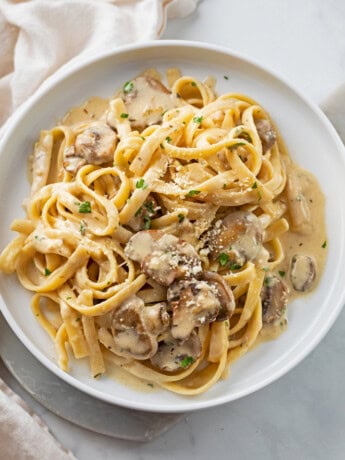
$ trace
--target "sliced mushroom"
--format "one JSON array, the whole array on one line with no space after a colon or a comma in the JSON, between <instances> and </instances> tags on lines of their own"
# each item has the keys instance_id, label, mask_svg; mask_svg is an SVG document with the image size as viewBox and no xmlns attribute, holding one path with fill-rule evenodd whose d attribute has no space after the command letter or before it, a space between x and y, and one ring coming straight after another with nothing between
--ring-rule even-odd
<instances>
[{"instance_id":1,"label":"sliced mushroom","mask_svg":"<svg viewBox=\"0 0 345 460\"><path fill-rule=\"evenodd\" d=\"M130 239L125 249L126 255L133 260L141 263L141 269L145 274L164 286L169 286L175 279L185 277L196 275L202 272L201 262L193 246L186 242L172 235L164 233L160 231L150 231L139 232Z\"/></svg>"},{"instance_id":2,"label":"sliced mushroom","mask_svg":"<svg viewBox=\"0 0 345 460\"><path fill-rule=\"evenodd\" d=\"M184 340L189 337L195 327L215 321L221 309L220 293L218 287L214 284L209 283L205 280L189 279L177 280L168 288L167 295L169 306L172 310L172 323L171 332L173 337L180 340Z\"/></svg>"},{"instance_id":3,"label":"sliced mushroom","mask_svg":"<svg viewBox=\"0 0 345 460\"><path fill-rule=\"evenodd\" d=\"M180 105L178 100L161 82L154 78L147 76L139 76L124 85L121 96L126 106L132 129L142 130L146 127L153 124L161 123L164 112Z\"/></svg>"},{"instance_id":4,"label":"sliced mushroom","mask_svg":"<svg viewBox=\"0 0 345 460\"><path fill-rule=\"evenodd\" d=\"M172 338L159 343L158 351L151 359L152 364L162 370L170 372L187 368L200 357L202 349L199 337L195 333L191 334L187 340L181 342Z\"/></svg>"},{"instance_id":5,"label":"sliced mushroom","mask_svg":"<svg viewBox=\"0 0 345 460\"><path fill-rule=\"evenodd\" d=\"M151 224L151 219L155 218L160 208L157 203L157 202L153 196L149 195L149 196L141 207L137 211L133 217L127 224L133 231L137 232L141 230L150 228Z\"/></svg>"},{"instance_id":6,"label":"sliced mushroom","mask_svg":"<svg viewBox=\"0 0 345 460\"><path fill-rule=\"evenodd\" d=\"M308 256L300 254L295 254L291 261L290 278L293 286L296 291L305 291L309 289L314 281L316 276L316 265L314 259Z\"/></svg>"},{"instance_id":7,"label":"sliced mushroom","mask_svg":"<svg viewBox=\"0 0 345 460\"><path fill-rule=\"evenodd\" d=\"M265 119L260 119L255 122L255 123L257 130L259 136L262 143L263 151L264 153L272 147L276 141L277 138L276 133L271 124L269 120Z\"/></svg>"},{"instance_id":8,"label":"sliced mushroom","mask_svg":"<svg viewBox=\"0 0 345 460\"><path fill-rule=\"evenodd\" d=\"M261 292L262 310L262 319L265 324L273 324L280 320L285 314L288 300L288 295L289 293L287 285L280 279L276 275L272 275L265 278L264 285Z\"/></svg>"},{"instance_id":9,"label":"sliced mushroom","mask_svg":"<svg viewBox=\"0 0 345 460\"><path fill-rule=\"evenodd\" d=\"M151 306L147 306L143 309L143 313L144 321L148 331L156 336L158 336L167 330L169 326L170 322L170 317L167 311L167 305L164 301Z\"/></svg>"},{"instance_id":10,"label":"sliced mushroom","mask_svg":"<svg viewBox=\"0 0 345 460\"><path fill-rule=\"evenodd\" d=\"M163 303L151 307L145 306L143 301L138 296L131 296L115 311L113 315L111 328L115 343L118 348L116 352L122 356L143 360L150 358L156 353L158 345L157 340L157 335L168 328L169 320L169 316Z\"/></svg>"},{"instance_id":11,"label":"sliced mushroom","mask_svg":"<svg viewBox=\"0 0 345 460\"><path fill-rule=\"evenodd\" d=\"M221 265L228 268L239 268L249 261L255 260L262 248L263 232L262 226L260 221L255 214L249 212L237 211L229 214L221 221L216 222L212 230L208 232L205 238L205 246L209 251L211 259L220 261Z\"/></svg>"},{"instance_id":12,"label":"sliced mushroom","mask_svg":"<svg viewBox=\"0 0 345 460\"><path fill-rule=\"evenodd\" d=\"M204 272L202 276L209 284L214 285L217 289L217 296L220 302L220 310L217 316L216 321L223 321L231 317L236 306L234 296L232 291L222 276L217 273L213 272Z\"/></svg>"},{"instance_id":13,"label":"sliced mushroom","mask_svg":"<svg viewBox=\"0 0 345 460\"><path fill-rule=\"evenodd\" d=\"M76 173L79 168L85 164L93 164L98 165L112 162L114 153L117 143L117 135L109 126L98 121L77 136L74 145L65 150L63 166L69 172Z\"/></svg>"}]
</instances>

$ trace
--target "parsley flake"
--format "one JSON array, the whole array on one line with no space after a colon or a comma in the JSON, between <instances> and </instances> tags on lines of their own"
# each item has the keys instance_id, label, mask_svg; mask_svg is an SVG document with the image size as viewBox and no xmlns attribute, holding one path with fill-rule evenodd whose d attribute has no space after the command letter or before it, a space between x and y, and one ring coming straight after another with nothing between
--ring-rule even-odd
<instances>
[{"instance_id":1,"label":"parsley flake","mask_svg":"<svg viewBox=\"0 0 345 460\"><path fill-rule=\"evenodd\" d=\"M257 189L257 182L255 181L252 186L252 189Z\"/></svg>"},{"instance_id":2,"label":"parsley flake","mask_svg":"<svg viewBox=\"0 0 345 460\"><path fill-rule=\"evenodd\" d=\"M155 210L154 209L154 203L151 201L149 202L144 203L145 208L147 209L150 214L154 214Z\"/></svg>"},{"instance_id":3,"label":"parsley flake","mask_svg":"<svg viewBox=\"0 0 345 460\"><path fill-rule=\"evenodd\" d=\"M160 147L163 151L165 148L162 142L160 145Z\"/></svg>"},{"instance_id":4,"label":"parsley flake","mask_svg":"<svg viewBox=\"0 0 345 460\"><path fill-rule=\"evenodd\" d=\"M278 272L281 277L284 277L286 273L285 271L281 270L278 271Z\"/></svg>"},{"instance_id":5,"label":"parsley flake","mask_svg":"<svg viewBox=\"0 0 345 460\"><path fill-rule=\"evenodd\" d=\"M236 263L232 263L230 266L230 270L238 270L242 267L241 265Z\"/></svg>"},{"instance_id":6,"label":"parsley flake","mask_svg":"<svg viewBox=\"0 0 345 460\"><path fill-rule=\"evenodd\" d=\"M127 113L121 113L120 117L124 119L127 119L129 116L129 114Z\"/></svg>"},{"instance_id":7,"label":"parsley flake","mask_svg":"<svg viewBox=\"0 0 345 460\"><path fill-rule=\"evenodd\" d=\"M90 201L85 201L81 203L80 203L78 211L80 213L91 213L91 205Z\"/></svg>"},{"instance_id":8,"label":"parsley flake","mask_svg":"<svg viewBox=\"0 0 345 460\"><path fill-rule=\"evenodd\" d=\"M128 94L129 93L133 90L134 86L134 85L132 81L128 81L124 84L123 89L124 94Z\"/></svg>"},{"instance_id":9,"label":"parsley flake","mask_svg":"<svg viewBox=\"0 0 345 460\"><path fill-rule=\"evenodd\" d=\"M246 145L244 142L238 142L229 146L227 146L227 149L232 151L241 146Z\"/></svg>"},{"instance_id":10,"label":"parsley flake","mask_svg":"<svg viewBox=\"0 0 345 460\"><path fill-rule=\"evenodd\" d=\"M193 118L193 122L199 124L201 124L203 119L203 116L197 116Z\"/></svg>"},{"instance_id":11,"label":"parsley flake","mask_svg":"<svg viewBox=\"0 0 345 460\"><path fill-rule=\"evenodd\" d=\"M143 221L144 219L144 229L147 230L151 228L151 218L148 216L144 216Z\"/></svg>"},{"instance_id":12,"label":"parsley flake","mask_svg":"<svg viewBox=\"0 0 345 460\"><path fill-rule=\"evenodd\" d=\"M225 253L220 253L218 257L219 262L222 267L226 266L228 264L229 260L229 256Z\"/></svg>"},{"instance_id":13,"label":"parsley flake","mask_svg":"<svg viewBox=\"0 0 345 460\"><path fill-rule=\"evenodd\" d=\"M223 185L223 189L227 189L227 185L225 182Z\"/></svg>"},{"instance_id":14,"label":"parsley flake","mask_svg":"<svg viewBox=\"0 0 345 460\"><path fill-rule=\"evenodd\" d=\"M147 188L149 186L144 182L146 181L142 178L138 180L137 180L136 184L136 188L139 189L143 189L143 190Z\"/></svg>"},{"instance_id":15,"label":"parsley flake","mask_svg":"<svg viewBox=\"0 0 345 460\"><path fill-rule=\"evenodd\" d=\"M229 80L229 77L225 75L224 74L224 79L227 80Z\"/></svg>"},{"instance_id":16,"label":"parsley flake","mask_svg":"<svg viewBox=\"0 0 345 460\"><path fill-rule=\"evenodd\" d=\"M190 190L187 194L186 196L188 197L192 197L201 193L199 190Z\"/></svg>"},{"instance_id":17,"label":"parsley flake","mask_svg":"<svg viewBox=\"0 0 345 460\"><path fill-rule=\"evenodd\" d=\"M178 219L179 223L182 223L185 218L184 214L180 213L179 215L178 213Z\"/></svg>"},{"instance_id":18,"label":"parsley flake","mask_svg":"<svg viewBox=\"0 0 345 460\"><path fill-rule=\"evenodd\" d=\"M327 246L327 241L325 240L321 246L322 248L326 248Z\"/></svg>"},{"instance_id":19,"label":"parsley flake","mask_svg":"<svg viewBox=\"0 0 345 460\"><path fill-rule=\"evenodd\" d=\"M95 378L95 379L101 376L102 374L103 373L98 373L94 375L93 378Z\"/></svg>"},{"instance_id":20,"label":"parsley flake","mask_svg":"<svg viewBox=\"0 0 345 460\"><path fill-rule=\"evenodd\" d=\"M181 360L180 365L182 368L186 368L190 366L194 361L194 358L190 356L187 356Z\"/></svg>"},{"instance_id":21,"label":"parsley flake","mask_svg":"<svg viewBox=\"0 0 345 460\"><path fill-rule=\"evenodd\" d=\"M172 140L173 139L169 136L167 136L166 139L166 141L170 143Z\"/></svg>"},{"instance_id":22,"label":"parsley flake","mask_svg":"<svg viewBox=\"0 0 345 460\"><path fill-rule=\"evenodd\" d=\"M191 84L194 88L195 87L197 86L196 82L192 81L194 82L191 82Z\"/></svg>"},{"instance_id":23,"label":"parsley flake","mask_svg":"<svg viewBox=\"0 0 345 460\"><path fill-rule=\"evenodd\" d=\"M47 268L45 268L45 274L44 272L45 276L49 276L52 272Z\"/></svg>"},{"instance_id":24,"label":"parsley flake","mask_svg":"<svg viewBox=\"0 0 345 460\"><path fill-rule=\"evenodd\" d=\"M135 214L135 218L136 217L140 215L142 211L142 207L139 207Z\"/></svg>"}]
</instances>

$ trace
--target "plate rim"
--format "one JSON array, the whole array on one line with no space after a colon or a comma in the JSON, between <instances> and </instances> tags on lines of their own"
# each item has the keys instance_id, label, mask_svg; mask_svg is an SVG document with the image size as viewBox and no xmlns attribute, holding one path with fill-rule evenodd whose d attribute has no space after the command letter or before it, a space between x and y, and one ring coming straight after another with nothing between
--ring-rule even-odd
<instances>
[{"instance_id":1,"label":"plate rim","mask_svg":"<svg viewBox=\"0 0 345 460\"><path fill-rule=\"evenodd\" d=\"M257 391L278 380L303 360L318 345L328 332L343 308L345 301L345 288L334 305L333 303L331 314L326 318L317 334L297 353L284 365L267 377L259 382L248 384L244 390L236 390L232 394L217 396L211 400L203 401L196 401L192 399L180 400L178 407L174 407L170 404L160 404L152 407L149 403L133 403L130 399L122 400L91 387L69 374L64 372L54 363L49 360L30 340L21 329L15 320L0 293L0 309L14 333L25 346L44 366L60 378L74 387L92 396L112 404L139 410L155 412L176 413L199 410L220 405L244 397ZM94 64L99 61L124 53L142 49L152 48L179 47L183 49L187 47L201 49L211 52L219 52L241 61L267 73L275 79L282 83L296 94L321 122L343 154L341 158L345 169L345 147L334 127L321 109L283 76L251 57L225 46L196 41L184 40L159 40L144 42L117 47L88 57L82 57L66 64L41 84L38 90L23 103L7 121L2 128L2 135L0 141L0 162L4 154L3 149L12 134L13 130L28 113L31 107L65 79L86 67Z\"/></svg>"}]
</instances>

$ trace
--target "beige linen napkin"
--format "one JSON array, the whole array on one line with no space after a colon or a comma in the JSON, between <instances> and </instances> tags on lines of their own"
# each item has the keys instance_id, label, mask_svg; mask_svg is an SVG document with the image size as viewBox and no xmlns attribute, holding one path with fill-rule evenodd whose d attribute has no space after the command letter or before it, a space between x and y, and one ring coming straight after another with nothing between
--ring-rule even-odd
<instances>
[{"instance_id":1,"label":"beige linen napkin","mask_svg":"<svg viewBox=\"0 0 345 460\"><path fill-rule=\"evenodd\" d=\"M98 52L108 50L124 44L157 39L165 27L167 16L182 17L191 13L199 0L45 0L16 1L0 0L0 127L10 114L38 88L43 81L63 65L77 58L89 56Z\"/></svg>"},{"instance_id":2,"label":"beige linen napkin","mask_svg":"<svg viewBox=\"0 0 345 460\"><path fill-rule=\"evenodd\" d=\"M172 17L183 17L192 12L199 0L48 0L16 1L0 0L0 127L14 110L30 96L51 75L64 65L69 65L78 59L87 57L98 52L111 49L121 45L158 38L164 29L168 15ZM74 458L72 454L62 449L50 434L41 420L31 412L27 405L4 384L0 378L0 458L8 460L33 460L37 459L62 460Z\"/></svg>"}]
</instances>

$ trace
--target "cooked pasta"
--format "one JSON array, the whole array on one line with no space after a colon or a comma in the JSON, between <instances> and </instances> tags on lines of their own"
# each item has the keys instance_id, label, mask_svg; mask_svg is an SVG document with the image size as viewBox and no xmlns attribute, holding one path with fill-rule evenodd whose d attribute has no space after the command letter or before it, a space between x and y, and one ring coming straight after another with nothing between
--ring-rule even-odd
<instances>
[{"instance_id":1,"label":"cooked pasta","mask_svg":"<svg viewBox=\"0 0 345 460\"><path fill-rule=\"evenodd\" d=\"M42 131L31 158L31 195L25 201L26 218L14 221L11 228L19 234L3 251L0 258L0 268L7 273L15 272L24 288L34 293L31 306L34 315L55 343L59 367L68 372L70 359L88 358L93 378L101 376L111 367L118 366L141 379L179 394L194 395L204 392L227 374L230 365L249 350L261 336L276 335L287 326L287 302L291 296L312 289L318 280L325 253L320 237L325 239L322 196L313 177L295 166L286 152L268 113L257 103L245 95L230 92L217 97L211 78L204 81L181 75L176 68L167 72L168 88L163 84L157 71L150 70L125 83L120 91L109 100L91 99L81 107L70 111L58 126ZM308 241L321 249L310 254ZM310 203L308 192L316 193L314 203Z\"/></svg>"}]
</instances>

